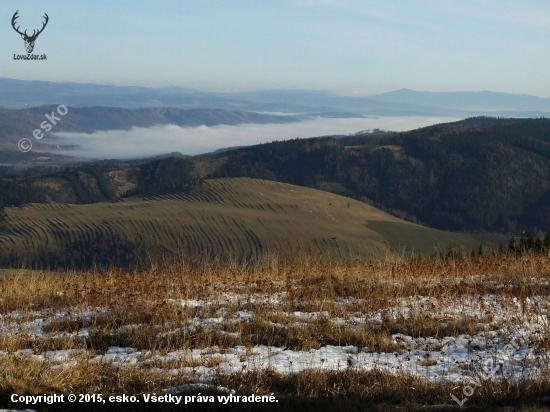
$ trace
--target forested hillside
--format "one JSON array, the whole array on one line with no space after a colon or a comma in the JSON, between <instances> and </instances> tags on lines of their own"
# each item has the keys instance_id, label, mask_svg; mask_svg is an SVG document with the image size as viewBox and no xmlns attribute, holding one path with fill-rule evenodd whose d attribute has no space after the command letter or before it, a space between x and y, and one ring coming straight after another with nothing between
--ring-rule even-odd
<instances>
[{"instance_id":1,"label":"forested hillside","mask_svg":"<svg viewBox=\"0 0 550 412\"><path fill-rule=\"evenodd\" d=\"M216 160L221 166L211 173L211 177L231 177L244 176L275 180L327 190L364 200L402 217L441 229L471 231L528 232L537 233L550 230L550 119L509 119L473 118L460 122L433 126L403 133L357 136L337 140L329 138L277 142L239 149L217 155Z\"/></svg>"},{"instance_id":2,"label":"forested hillside","mask_svg":"<svg viewBox=\"0 0 550 412\"><path fill-rule=\"evenodd\" d=\"M403 133L382 133L333 138L297 139L242 148L206 156L156 159L147 163L131 164L102 162L91 165L64 168L0 169L0 206L19 206L29 203L93 203L138 194L144 195L195 187L203 178L248 177L272 180L320 189L358 199L390 212L399 217L441 229L470 232L529 233L535 235L550 231L550 119L515 119L471 118L460 122L438 125Z\"/></svg>"},{"instance_id":3,"label":"forested hillside","mask_svg":"<svg viewBox=\"0 0 550 412\"><path fill-rule=\"evenodd\" d=\"M95 164L57 169L51 168L39 168L20 171L8 170L0 171L0 206L12 206L19 207L29 203L57 203L90 204L138 194L152 194L176 190L189 189L200 183L200 179L196 178L193 172L194 168L193 162L186 158L171 157L135 165L123 165Z\"/></svg>"}]
</instances>

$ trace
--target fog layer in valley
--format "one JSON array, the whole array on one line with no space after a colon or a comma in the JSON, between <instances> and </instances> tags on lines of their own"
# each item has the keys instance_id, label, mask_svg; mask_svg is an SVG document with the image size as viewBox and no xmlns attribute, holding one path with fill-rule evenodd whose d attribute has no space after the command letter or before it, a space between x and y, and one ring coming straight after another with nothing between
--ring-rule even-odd
<instances>
[{"instance_id":1,"label":"fog layer in valley","mask_svg":"<svg viewBox=\"0 0 550 412\"><path fill-rule=\"evenodd\" d=\"M333 119L317 118L299 123L279 124L246 124L235 126L222 125L210 127L205 126L195 127L181 127L172 125L158 126L147 128L133 128L128 131L117 130L96 132L92 134L72 133L56 133L54 139L44 139L45 142L62 145L77 145L79 149L63 150L63 154L81 157L100 159L124 159L149 156L173 152L179 152L189 155L194 155L213 151L226 147L251 145L273 141L331 135L352 134L362 130L375 129L398 131L410 130L439 123L455 121L460 119L446 117L382 117L376 118Z\"/></svg>"}]
</instances>

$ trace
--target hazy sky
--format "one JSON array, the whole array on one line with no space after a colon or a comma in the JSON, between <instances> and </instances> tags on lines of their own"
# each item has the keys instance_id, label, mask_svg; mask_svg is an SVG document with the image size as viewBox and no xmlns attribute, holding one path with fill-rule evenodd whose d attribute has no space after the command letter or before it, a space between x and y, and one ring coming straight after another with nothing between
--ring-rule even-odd
<instances>
[{"instance_id":1,"label":"hazy sky","mask_svg":"<svg viewBox=\"0 0 550 412\"><path fill-rule=\"evenodd\" d=\"M89 1L1 0L0 8L0 77L23 79L126 85L191 87L206 90L229 91L283 88L321 89L349 95L362 95L387 91L404 87L432 91L487 90L550 96L550 0L228 0L97 0ZM17 9L20 15L19 24L30 32L40 27L44 11L50 15L49 25L37 40L34 54L47 53L47 61L13 61L13 55L25 53L23 40L11 29L10 19Z\"/></svg>"}]
</instances>

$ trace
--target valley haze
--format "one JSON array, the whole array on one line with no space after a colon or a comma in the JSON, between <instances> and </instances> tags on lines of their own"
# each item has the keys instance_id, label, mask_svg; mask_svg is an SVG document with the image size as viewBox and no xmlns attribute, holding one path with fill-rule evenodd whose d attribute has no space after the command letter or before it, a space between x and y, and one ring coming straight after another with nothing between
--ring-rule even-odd
<instances>
[{"instance_id":1,"label":"valley haze","mask_svg":"<svg viewBox=\"0 0 550 412\"><path fill-rule=\"evenodd\" d=\"M116 158L125 159L159 155L164 153L179 152L189 155L201 154L232 146L244 146L296 138L307 138L319 136L353 134L360 131L377 129L397 131L404 131L439 123L455 121L460 119L440 117L387 117L360 119L330 119L317 117L297 123L275 124L245 124L233 126L227 125L188 127L180 127L175 125L157 126L149 128L133 128L129 131L117 130L95 132L90 134L76 133L51 133L56 138L47 138L42 141L47 144L76 145L77 149L60 150L55 153L93 159L111 159L116 152Z\"/></svg>"},{"instance_id":2,"label":"valley haze","mask_svg":"<svg viewBox=\"0 0 550 412\"><path fill-rule=\"evenodd\" d=\"M177 151L191 156L227 147L249 145L299 137L303 138L328 135L345 135L367 130L405 131L440 123L446 123L474 116L529 117L547 117L550 113L550 98L484 91L480 92L423 92L406 89L363 97L340 96L326 91L288 90L273 90L232 93L206 92L194 89L176 88L154 88L17 80L0 77L0 105L12 109L26 109L46 105L62 104L82 109L103 106L135 110L166 111L170 108L181 110L212 110L241 111L245 117L241 120L216 120L212 123L189 112L190 122L182 124L160 125L149 128L140 127L139 123L127 123L122 127L103 125L98 130L91 122L86 134L56 129L40 143L52 146L66 146L55 153L91 159L112 158L113 152L122 159L162 154ZM167 112L161 122L171 121L181 115ZM258 113L257 119L246 113ZM36 146L39 151L49 150Z\"/></svg>"}]
</instances>

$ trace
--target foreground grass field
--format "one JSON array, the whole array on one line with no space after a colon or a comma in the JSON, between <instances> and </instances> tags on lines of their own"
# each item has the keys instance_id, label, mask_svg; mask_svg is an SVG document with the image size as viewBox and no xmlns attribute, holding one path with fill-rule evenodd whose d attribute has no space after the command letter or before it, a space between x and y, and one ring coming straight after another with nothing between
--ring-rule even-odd
<instances>
[{"instance_id":1,"label":"foreground grass field","mask_svg":"<svg viewBox=\"0 0 550 412\"><path fill-rule=\"evenodd\" d=\"M426 407L456 408L452 395L474 409L487 410L511 406L527 411L541 410L548 405L550 338L548 318L550 287L550 258L546 255L461 257L428 259L383 259L345 263L289 254L294 259L274 258L259 266L193 264L183 260L133 273L116 270L78 274L15 270L0 272L0 407L16 407L9 399L12 394L33 395L48 393L101 393L104 397L120 394L134 395L170 393L188 395L273 395L279 402L259 405L231 404L232 410L394 410L421 410ZM58 405L34 405L35 410L173 410L174 405ZM198 410L218 410L220 403L191 403L184 408ZM481 378L488 361L496 371L490 379Z\"/></svg>"},{"instance_id":2,"label":"foreground grass field","mask_svg":"<svg viewBox=\"0 0 550 412\"><path fill-rule=\"evenodd\" d=\"M350 259L361 257L416 254L429 255L438 250L446 250L451 246L468 250L477 249L479 242L465 235L431 229L404 221L361 202L322 191L269 181L243 178L207 180L201 188L188 193L183 192L147 198L136 197L89 205L35 204L19 208L6 208L5 229L0 235L0 256L20 256L20 264L29 264L32 257L49 255L60 258L83 248L89 255L95 240L124 239L137 244L149 253L157 250L174 255L181 249L187 257L243 262L258 259L266 253L271 253L290 239L302 241L304 246L338 259Z\"/></svg>"}]
</instances>

